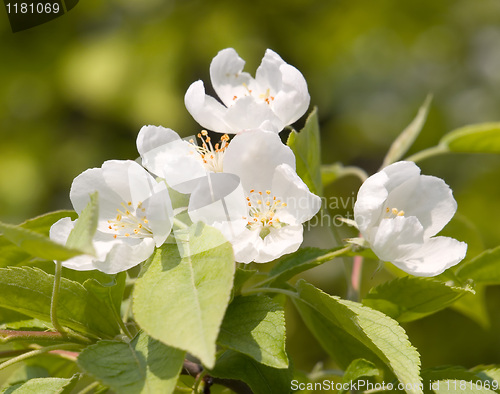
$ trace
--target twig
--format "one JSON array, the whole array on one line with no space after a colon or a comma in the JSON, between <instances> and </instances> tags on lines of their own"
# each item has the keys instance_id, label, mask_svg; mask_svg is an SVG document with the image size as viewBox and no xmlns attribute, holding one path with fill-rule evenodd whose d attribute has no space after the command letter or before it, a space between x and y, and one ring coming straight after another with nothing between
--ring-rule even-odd
<instances>
[{"instance_id":1,"label":"twig","mask_svg":"<svg viewBox=\"0 0 500 394\"><path fill-rule=\"evenodd\" d=\"M0 330L0 343L5 343L13 341L41 341L39 340L48 341L71 341L77 343L88 344L93 342L89 339L76 333L69 332L67 337L60 332L46 331L28 331L6 330Z\"/></svg>"},{"instance_id":2,"label":"twig","mask_svg":"<svg viewBox=\"0 0 500 394\"><path fill-rule=\"evenodd\" d=\"M0 370L7 368L7 367L16 363L32 357L50 352L54 350L70 349L72 348L79 347L79 345L73 344L57 344L59 345L54 345L30 351L22 354L16 357L10 359L0 364Z\"/></svg>"},{"instance_id":3,"label":"twig","mask_svg":"<svg viewBox=\"0 0 500 394\"><path fill-rule=\"evenodd\" d=\"M51 301L50 316L53 327L63 336L65 337L66 335L65 331L59 323L57 317L57 306L59 294L60 285L62 270L62 261L56 261L56 265L54 278L54 282L52 296Z\"/></svg>"},{"instance_id":4,"label":"twig","mask_svg":"<svg viewBox=\"0 0 500 394\"><path fill-rule=\"evenodd\" d=\"M231 379L225 379L213 377L208 374L203 377L205 385L204 390L204 394L210 393L210 387L214 384L218 384L230 389L238 394L253 394L252 391L247 384L239 380ZM181 374L191 376L196 378L198 376L204 371L202 366L189 360L185 360L182 369Z\"/></svg>"}]
</instances>

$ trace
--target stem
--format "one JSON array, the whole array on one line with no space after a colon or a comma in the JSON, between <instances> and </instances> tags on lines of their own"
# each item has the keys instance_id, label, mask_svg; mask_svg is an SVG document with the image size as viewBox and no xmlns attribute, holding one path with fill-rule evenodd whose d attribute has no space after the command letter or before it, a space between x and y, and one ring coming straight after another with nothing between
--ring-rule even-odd
<instances>
[{"instance_id":1,"label":"stem","mask_svg":"<svg viewBox=\"0 0 500 394\"><path fill-rule=\"evenodd\" d=\"M133 339L133 336L126 325L118 315L117 319L116 319L120 327L125 334L129 339Z\"/></svg>"},{"instance_id":2,"label":"stem","mask_svg":"<svg viewBox=\"0 0 500 394\"><path fill-rule=\"evenodd\" d=\"M65 341L69 340L77 343L88 344L93 342L89 339L76 333L68 333L68 337L67 337L59 332L39 331L28 331L6 330L0 330L0 343L5 343L13 341L41 341Z\"/></svg>"},{"instance_id":3,"label":"stem","mask_svg":"<svg viewBox=\"0 0 500 394\"><path fill-rule=\"evenodd\" d=\"M57 306L59 295L60 285L62 270L62 261L56 261L55 273L54 278L54 283L51 301L50 316L52 324L55 330L65 337L66 334L62 327L59 323L57 317Z\"/></svg>"},{"instance_id":4,"label":"stem","mask_svg":"<svg viewBox=\"0 0 500 394\"><path fill-rule=\"evenodd\" d=\"M351 279L350 294L348 294L348 299L353 300L359 303L360 287L362 274L363 256L356 255L353 259L353 266L351 274Z\"/></svg>"},{"instance_id":5,"label":"stem","mask_svg":"<svg viewBox=\"0 0 500 394\"><path fill-rule=\"evenodd\" d=\"M118 324L122 330L129 339L133 339L133 335L131 333L120 315L116 309L113 303L111 302L113 313L113 315ZM124 319L127 319L127 316L124 316ZM130 300L131 304L132 300ZM128 314L128 309L127 312Z\"/></svg>"},{"instance_id":6,"label":"stem","mask_svg":"<svg viewBox=\"0 0 500 394\"><path fill-rule=\"evenodd\" d=\"M100 385L100 382L98 381L96 381L92 383L85 387L80 391L76 394L84 394L88 393L92 390Z\"/></svg>"},{"instance_id":7,"label":"stem","mask_svg":"<svg viewBox=\"0 0 500 394\"><path fill-rule=\"evenodd\" d=\"M340 370L320 370L322 371L313 372L308 375L309 379L315 382L323 378L330 376L340 376L340 377L344 376L344 371Z\"/></svg>"},{"instance_id":8,"label":"stem","mask_svg":"<svg viewBox=\"0 0 500 394\"><path fill-rule=\"evenodd\" d=\"M58 350L76 348L80 348L80 346L75 344L59 344L57 345L53 345L27 352L23 354L13 358L0 364L0 370L4 369L11 365L29 358L37 356L54 350Z\"/></svg>"},{"instance_id":9,"label":"stem","mask_svg":"<svg viewBox=\"0 0 500 394\"><path fill-rule=\"evenodd\" d=\"M308 261L307 260L306 264L318 263L318 265L325 262L329 261L335 258L347 253L351 251L352 245L349 245L344 248L337 250L331 252L324 255ZM253 287L258 288L262 287L262 286L274 281L277 276L272 276L254 285Z\"/></svg>"},{"instance_id":10,"label":"stem","mask_svg":"<svg viewBox=\"0 0 500 394\"><path fill-rule=\"evenodd\" d=\"M431 147L416 153L406 158L404 160L416 162L426 159L430 157L439 155L448 152L447 148L441 145L436 145L438 146Z\"/></svg>"},{"instance_id":11,"label":"stem","mask_svg":"<svg viewBox=\"0 0 500 394\"><path fill-rule=\"evenodd\" d=\"M342 177L351 175L357 177L361 180L362 184L368 178L368 174L361 168L354 166L347 166L342 168L341 178Z\"/></svg>"},{"instance_id":12,"label":"stem","mask_svg":"<svg viewBox=\"0 0 500 394\"><path fill-rule=\"evenodd\" d=\"M179 226L178 227L178 228L183 229L185 229L189 227L189 226L180 220L174 217L173 220L173 225Z\"/></svg>"}]
</instances>

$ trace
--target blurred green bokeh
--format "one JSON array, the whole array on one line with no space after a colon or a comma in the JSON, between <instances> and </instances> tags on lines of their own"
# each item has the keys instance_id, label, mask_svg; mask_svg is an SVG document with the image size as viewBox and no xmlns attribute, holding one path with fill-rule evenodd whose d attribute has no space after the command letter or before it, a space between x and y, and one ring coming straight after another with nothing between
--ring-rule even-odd
<instances>
[{"instance_id":1,"label":"blurred green bokeh","mask_svg":"<svg viewBox=\"0 0 500 394\"><path fill-rule=\"evenodd\" d=\"M304 74L309 85L312 106L318 106L321 124L323 162L359 165L370 173L376 172L392 140L408 124L429 92L434 95L428 121L410 154L435 144L446 132L466 124L500 120L500 2L496 0L426 0L407 2L392 0L283 0L250 2L185 0L181 1L141 0L103 1L83 0L67 15L33 29L11 34L5 12L0 19L0 196L0 220L18 222L47 211L71 207L68 194L72 179L87 168L100 166L107 159L136 159L135 137L144 124L164 125L186 136L197 133L200 128L186 111L182 100L189 84L200 78L209 86L208 67L213 56L223 48L234 47L247 62L247 71L254 73L266 48L272 48ZM455 238L471 242L470 253L500 244L500 157L456 155L430 159L420 164L424 173L442 177L453 188L462 222L453 226ZM498 317L492 316L492 328L484 329L455 312L447 311L408 326L410 337L418 347L434 330L455 346L472 336L484 336L483 340L468 346L462 353L439 348L439 339L432 349L423 347L424 367L455 362L469 367L480 362L499 362L500 342L495 332L500 326ZM295 341L292 352L305 356L295 364L306 369L321 358L328 362L324 353L310 351L312 341L298 321L289 327L289 338ZM329 196L348 197L357 191L360 182L348 178L326 189ZM498 292L491 291L489 306L494 315L499 306ZM449 330L462 333L447 339L442 323L457 324ZM368 278L376 268L367 266ZM343 290L327 288L340 294Z\"/></svg>"}]
</instances>

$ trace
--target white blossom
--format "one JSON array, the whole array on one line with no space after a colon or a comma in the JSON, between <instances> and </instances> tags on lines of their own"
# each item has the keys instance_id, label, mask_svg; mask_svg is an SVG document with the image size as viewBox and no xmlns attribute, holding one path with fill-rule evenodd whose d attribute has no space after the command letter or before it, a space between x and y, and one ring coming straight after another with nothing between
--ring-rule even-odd
<instances>
[{"instance_id":1,"label":"white blossom","mask_svg":"<svg viewBox=\"0 0 500 394\"><path fill-rule=\"evenodd\" d=\"M284 127L297 121L307 110L310 100L306 82L302 74L294 67L284 62L278 54L268 49L253 79L247 72L243 72L245 61L241 59L233 48L228 48L219 52L213 60L210 66L210 76L213 88L222 102L222 104L214 98L205 94L204 84L200 80L193 83L188 89L185 96L185 106L197 122L205 128L222 133L236 134L246 130L260 128L276 132L280 132Z\"/></svg>"},{"instance_id":2,"label":"white blossom","mask_svg":"<svg viewBox=\"0 0 500 394\"><path fill-rule=\"evenodd\" d=\"M172 225L172 208L167 188L164 182L158 182L140 165L132 161L106 161L101 167L87 170L75 178L71 187L70 198L76 212L80 214L89 201L91 194L97 191L99 205L98 226L93 241L95 255L81 255L65 261L61 265L74 270L89 270L96 269L109 274L124 271L147 259L153 252L155 247L161 246L171 231ZM69 235L75 224L70 218L63 218L51 226L50 237L57 242L65 244Z\"/></svg>"},{"instance_id":3,"label":"white blossom","mask_svg":"<svg viewBox=\"0 0 500 394\"><path fill-rule=\"evenodd\" d=\"M457 209L457 205L450 188L442 179L431 176L420 175L420 169L412 162L397 162L368 178L360 188L354 208L354 217L362 236L369 244L374 253L383 261L389 261L407 273L418 276L434 276L457 264L465 257L467 245L452 238L435 235L451 220Z\"/></svg>"},{"instance_id":4,"label":"white blossom","mask_svg":"<svg viewBox=\"0 0 500 394\"><path fill-rule=\"evenodd\" d=\"M215 175L237 175L242 187L242 192L237 189L233 179L233 187L229 187L229 178L219 178L219 185L212 181L191 195L189 214L193 220L200 220L221 230L233 245L236 261L246 263L252 262L263 263L271 261L285 254L295 252L303 241L303 230L302 223L312 218L319 210L321 203L320 198L311 193L295 171L295 158L291 149L284 145L275 133L255 130L245 132L235 137L230 143L224 158L224 173ZM227 207L231 207L229 216L214 214L223 211L208 209L201 211L195 207L204 205L199 201L225 188L229 191L224 194L223 204ZM214 198L214 203L223 198Z\"/></svg>"}]
</instances>

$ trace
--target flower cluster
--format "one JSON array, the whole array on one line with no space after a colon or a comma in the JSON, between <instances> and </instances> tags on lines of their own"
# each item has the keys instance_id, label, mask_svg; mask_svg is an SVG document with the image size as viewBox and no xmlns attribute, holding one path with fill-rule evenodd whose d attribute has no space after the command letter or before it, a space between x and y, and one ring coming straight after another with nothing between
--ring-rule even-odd
<instances>
[{"instance_id":1,"label":"flower cluster","mask_svg":"<svg viewBox=\"0 0 500 394\"><path fill-rule=\"evenodd\" d=\"M183 140L174 130L156 126L143 126L136 141L142 165L131 161L107 161L99 168L89 169L75 178L71 188L70 198L77 213L81 212L89 200L89 195L97 190L99 201L99 218L97 231L93 241L96 255L82 255L63 262L64 267L80 270L98 269L108 274L126 270L147 259L156 248L164 243L171 231L176 210L183 207L173 207L169 195L169 188L189 195L188 214L193 222L201 221L219 229L232 244L236 261L245 263L254 262L264 263L297 250L303 239L302 223L313 217L320 208L320 198L311 193L295 171L295 158L291 149L283 144L278 134L283 128L299 119L309 107L309 96L305 79L297 69L286 63L273 51L267 50L254 78L242 71L244 62L233 49L224 49L214 58L210 67L212 84L223 104L205 94L203 83L199 80L190 86L185 97L186 108L202 126L216 132L225 133L214 143L206 130L201 131L196 139ZM54 224L51 230L51 238L60 243L65 243L75 223L67 217ZM236 134L231 140L228 134Z\"/></svg>"},{"instance_id":2,"label":"flower cluster","mask_svg":"<svg viewBox=\"0 0 500 394\"><path fill-rule=\"evenodd\" d=\"M202 130L195 138L183 139L173 130L159 126L144 126L137 136L137 147L142 165L131 161L107 161L99 168L89 169L75 179L71 188L70 198L77 213L81 212L89 200L89 194L98 191L99 217L97 232L93 240L96 255L81 255L64 262L64 266L78 270L97 269L107 273L114 273L128 269L147 259L168 237L175 221L174 213L186 211L192 223L203 222L220 230L233 247L236 262L265 263L297 250L303 241L303 223L311 219L320 209L321 199L311 192L295 171L295 156L291 149L282 143L278 133L305 114L310 100L305 79L297 69L286 63L273 51L267 50L254 79L243 70L244 62L232 48L220 51L209 66L212 85L222 103L207 95L202 81L194 82L186 92L185 103L188 110L201 126L222 135L214 142L208 131ZM420 170L413 162L397 162L367 179L360 189L354 209L355 224L367 244L382 261L389 261L408 273L419 276L433 276L458 263L465 257L467 245L454 239L436 235L455 214L456 203L449 187L439 178L420 175ZM65 244L75 223L67 217L54 224L51 230L51 238ZM188 206L171 206L170 189L189 196Z\"/></svg>"}]
</instances>

